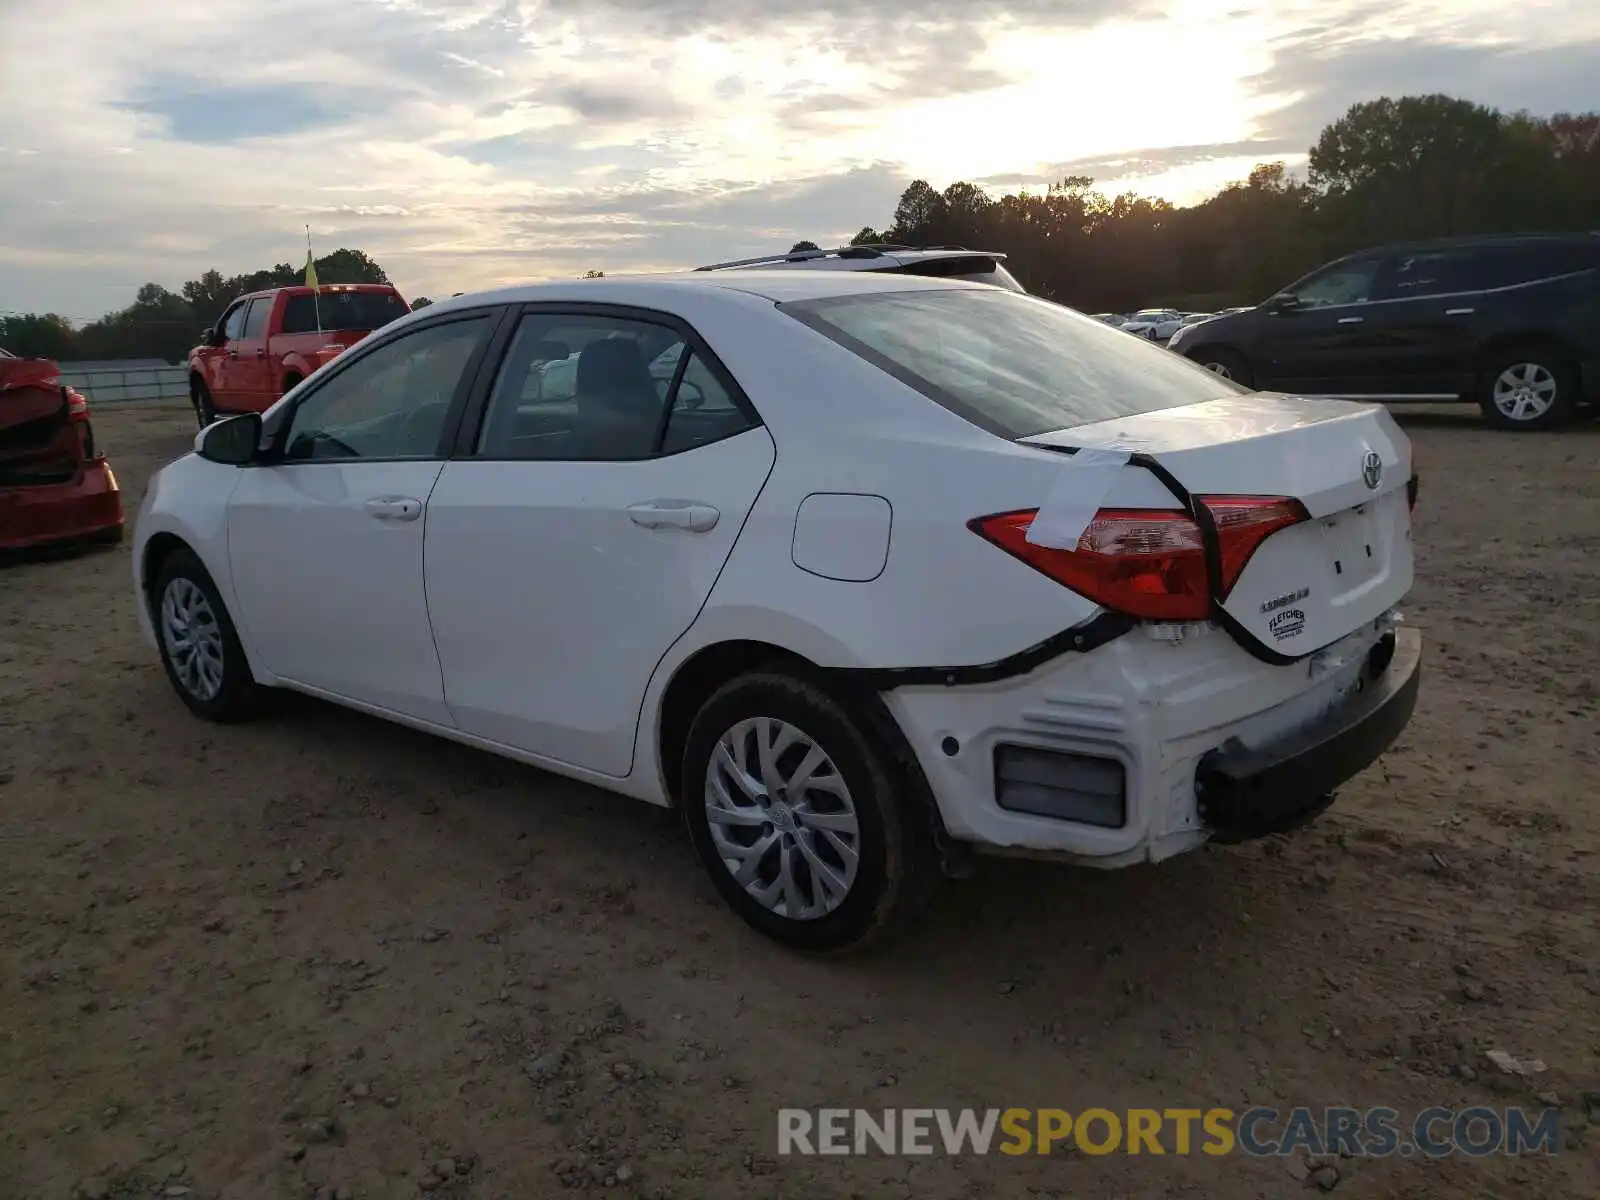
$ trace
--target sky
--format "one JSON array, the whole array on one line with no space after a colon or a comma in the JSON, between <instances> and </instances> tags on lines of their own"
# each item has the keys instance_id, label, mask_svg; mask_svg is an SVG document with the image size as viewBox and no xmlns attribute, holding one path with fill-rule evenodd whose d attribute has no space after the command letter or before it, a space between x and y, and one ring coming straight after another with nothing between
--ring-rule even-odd
<instances>
[{"instance_id":1,"label":"sky","mask_svg":"<svg viewBox=\"0 0 1600 1200\"><path fill-rule=\"evenodd\" d=\"M1600 5L1593 0L1077 0L141 0L0 0L0 311L57 311L79 322L125 306L146 280L174 288L212 266L228 274L304 258L307 223L321 254L343 245L372 253L407 296L441 296L519 281L672 268L784 249L800 238L838 244L864 225L884 227L909 180L978 182L996 195L1086 173L1101 187L1194 202L1264 160L1300 165L1321 128L1363 98L1435 91L1543 114L1600 107Z\"/></svg>"}]
</instances>

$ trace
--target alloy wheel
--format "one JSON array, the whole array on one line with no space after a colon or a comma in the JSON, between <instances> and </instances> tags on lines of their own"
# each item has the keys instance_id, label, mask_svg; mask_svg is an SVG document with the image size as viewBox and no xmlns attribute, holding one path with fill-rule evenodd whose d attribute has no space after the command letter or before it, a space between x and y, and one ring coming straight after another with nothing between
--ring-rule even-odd
<instances>
[{"instance_id":1,"label":"alloy wheel","mask_svg":"<svg viewBox=\"0 0 1600 1200\"><path fill-rule=\"evenodd\" d=\"M796 920L814 920L839 908L855 882L861 852L861 829L850 790L830 757L813 739L792 724L776 718L758 717L739 721L719 737L706 774L704 801L711 841L725 868L748 895L774 914Z\"/></svg>"},{"instance_id":2,"label":"alloy wheel","mask_svg":"<svg viewBox=\"0 0 1600 1200\"><path fill-rule=\"evenodd\" d=\"M1218 375L1223 378L1232 380L1233 376L1231 371L1225 363L1214 361L1203 364L1206 369Z\"/></svg>"},{"instance_id":3,"label":"alloy wheel","mask_svg":"<svg viewBox=\"0 0 1600 1200\"><path fill-rule=\"evenodd\" d=\"M1536 420L1549 412L1557 400L1558 384L1553 372L1541 364L1529 362L1508 365L1497 377L1493 386L1492 399L1497 410L1507 418L1514 421Z\"/></svg>"},{"instance_id":4,"label":"alloy wheel","mask_svg":"<svg viewBox=\"0 0 1600 1200\"><path fill-rule=\"evenodd\" d=\"M211 605L204 592L190 578L178 577L170 580L162 597L160 616L160 632L164 648L180 683L195 699L205 702L213 700L222 688L224 672L223 641L221 629Z\"/></svg>"}]
</instances>

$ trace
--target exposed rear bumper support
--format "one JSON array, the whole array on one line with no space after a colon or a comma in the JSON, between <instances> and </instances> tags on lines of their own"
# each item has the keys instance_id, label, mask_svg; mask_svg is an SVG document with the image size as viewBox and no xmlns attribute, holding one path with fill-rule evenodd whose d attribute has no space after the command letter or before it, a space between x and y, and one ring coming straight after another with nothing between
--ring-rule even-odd
<instances>
[{"instance_id":1,"label":"exposed rear bumper support","mask_svg":"<svg viewBox=\"0 0 1600 1200\"><path fill-rule=\"evenodd\" d=\"M1374 762L1397 738L1414 712L1421 676L1421 637L1415 630L1401 630L1373 647L1363 688L1332 708L1318 721L1274 743L1255 749L1223 746L1203 757L1196 771L1196 791L1201 816L1218 841L1238 841L1288 829L1307 821L1329 806L1334 789Z\"/></svg>"}]
</instances>

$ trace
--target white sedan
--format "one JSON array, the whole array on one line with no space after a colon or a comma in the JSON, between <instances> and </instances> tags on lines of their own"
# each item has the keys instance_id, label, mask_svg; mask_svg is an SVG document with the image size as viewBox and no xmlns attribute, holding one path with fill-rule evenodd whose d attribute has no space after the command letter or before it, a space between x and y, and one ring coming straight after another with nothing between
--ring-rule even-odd
<instances>
[{"instance_id":1,"label":"white sedan","mask_svg":"<svg viewBox=\"0 0 1600 1200\"><path fill-rule=\"evenodd\" d=\"M139 618L181 701L203 719L240 720L268 688L293 688L660 805L678 805L716 889L754 927L796 946L858 945L911 915L941 872L963 874L975 849L1119 866L1288 828L1319 813L1337 785L1375 759L1409 720L1420 677L1420 641L1394 624L1412 578L1410 445L1382 407L1257 394L1056 304L982 285L877 273L732 271L531 286L453 298L386 325L267 410L216 423L148 486L132 554ZM571 380L545 395L545 365L570 360Z\"/></svg>"},{"instance_id":2,"label":"white sedan","mask_svg":"<svg viewBox=\"0 0 1600 1200\"><path fill-rule=\"evenodd\" d=\"M1121 326L1122 330L1152 341L1164 343L1184 324L1187 314L1172 309L1152 309L1136 312L1124 321Z\"/></svg>"}]
</instances>

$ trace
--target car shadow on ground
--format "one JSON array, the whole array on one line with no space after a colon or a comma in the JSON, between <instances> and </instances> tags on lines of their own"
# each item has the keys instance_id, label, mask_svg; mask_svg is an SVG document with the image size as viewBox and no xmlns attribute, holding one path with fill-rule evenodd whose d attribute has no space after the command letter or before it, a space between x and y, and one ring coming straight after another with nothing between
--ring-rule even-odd
<instances>
[{"instance_id":1,"label":"car shadow on ground","mask_svg":"<svg viewBox=\"0 0 1600 1200\"><path fill-rule=\"evenodd\" d=\"M1403 428L1470 431L1475 429L1487 433L1503 433L1488 423L1474 404L1388 404L1389 411ZM1554 430L1543 431L1547 436L1600 435L1600 410L1579 411L1574 420Z\"/></svg>"},{"instance_id":2,"label":"car shadow on ground","mask_svg":"<svg viewBox=\"0 0 1600 1200\"><path fill-rule=\"evenodd\" d=\"M451 819L435 836L452 839L451 854L479 860L470 872L487 880L505 872L505 847L518 843L590 880L588 887L626 887L642 920L652 912L692 915L710 941L759 963L761 969L795 987L824 986L834 977L892 995L904 988L908 1006L918 988L1010 994L1038 984L1052 993L1109 973L1168 1005L1189 979L1226 975L1226 966L1208 947L1222 934L1237 936L1254 890L1268 878L1283 878L1286 866L1250 848L1201 849L1164 863L1110 871L1057 863L980 857L971 880L947 881L921 919L902 935L864 954L827 958L793 954L750 931L720 902L695 859L677 811L658 808L498 756L307 697L285 694L256 729L284 753L314 758L352 777L402 775L409 783L396 805L433 818L443 807ZM1255 934L1295 936L1291 911L1276 905L1260 915ZM1124 1005L1132 993L1106 992Z\"/></svg>"}]
</instances>

